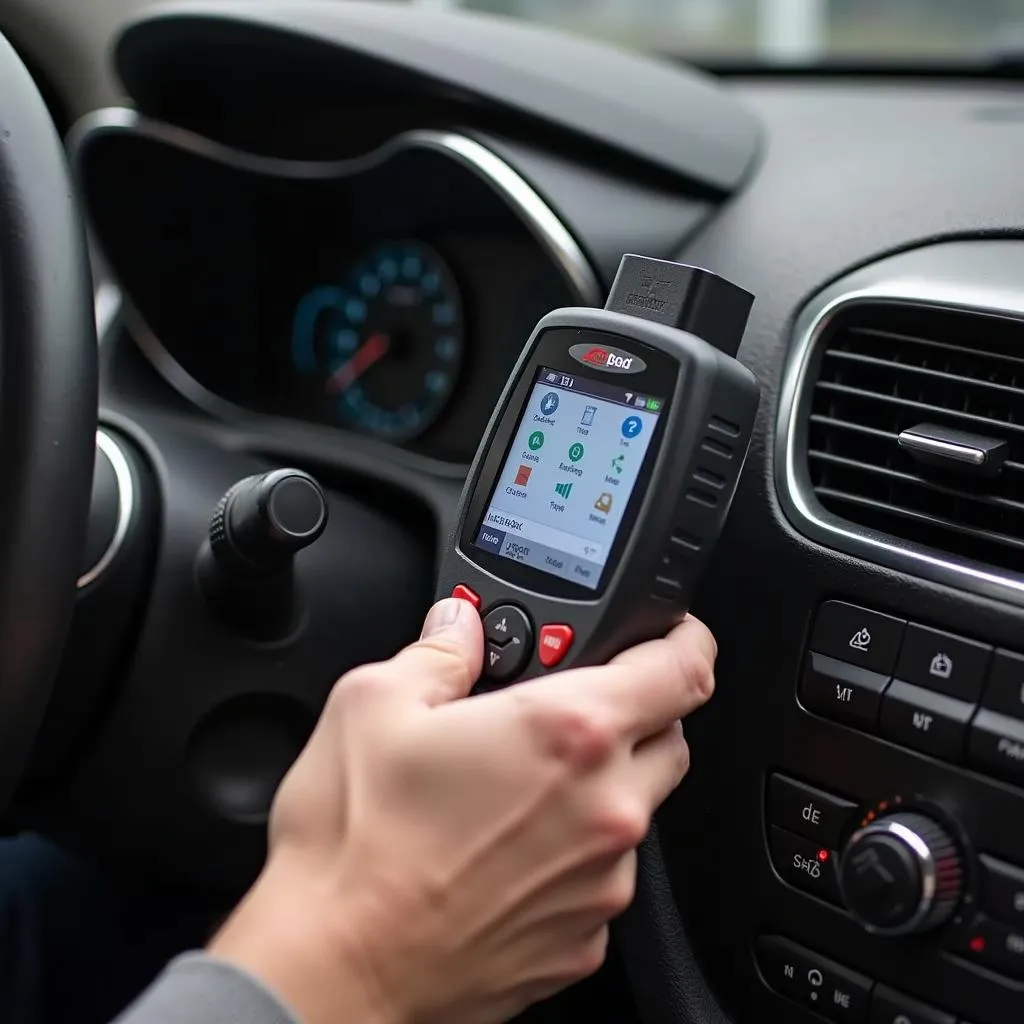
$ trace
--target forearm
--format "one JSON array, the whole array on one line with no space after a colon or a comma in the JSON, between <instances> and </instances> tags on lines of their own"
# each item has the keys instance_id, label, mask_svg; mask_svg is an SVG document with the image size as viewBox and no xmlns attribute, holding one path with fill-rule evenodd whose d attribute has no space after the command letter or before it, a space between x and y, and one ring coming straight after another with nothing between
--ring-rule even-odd
<instances>
[{"instance_id":1,"label":"forearm","mask_svg":"<svg viewBox=\"0 0 1024 1024\"><path fill-rule=\"evenodd\" d=\"M181 957L174 961L142 996L117 1020L116 1024L298 1024L297 1020L278 998L253 977L234 966L201 953L193 953Z\"/></svg>"}]
</instances>

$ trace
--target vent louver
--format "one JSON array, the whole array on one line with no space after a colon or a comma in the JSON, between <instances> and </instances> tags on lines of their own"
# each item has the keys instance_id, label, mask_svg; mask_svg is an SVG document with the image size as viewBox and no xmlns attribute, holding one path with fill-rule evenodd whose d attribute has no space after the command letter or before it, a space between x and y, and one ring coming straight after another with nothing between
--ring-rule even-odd
<instances>
[{"instance_id":1,"label":"vent louver","mask_svg":"<svg viewBox=\"0 0 1024 1024\"><path fill-rule=\"evenodd\" d=\"M843 519L913 543L1024 575L1024 322L1004 317L905 304L874 302L841 307L819 340L818 369L806 421L808 477L821 506ZM990 477L923 466L898 445L899 434L925 422L1006 441L1010 449L1000 473Z\"/></svg>"}]
</instances>

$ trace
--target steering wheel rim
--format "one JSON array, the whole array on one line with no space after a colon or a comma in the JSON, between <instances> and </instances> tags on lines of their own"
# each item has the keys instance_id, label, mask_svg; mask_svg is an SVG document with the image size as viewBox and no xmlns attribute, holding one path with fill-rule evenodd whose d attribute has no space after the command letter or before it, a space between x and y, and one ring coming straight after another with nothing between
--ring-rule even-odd
<instances>
[{"instance_id":1,"label":"steering wheel rim","mask_svg":"<svg viewBox=\"0 0 1024 1024\"><path fill-rule=\"evenodd\" d=\"M85 238L60 140L39 90L11 45L0 34L0 809L6 806L28 758L52 688L73 610L89 511L97 415L97 353L91 280Z\"/></svg>"}]
</instances>

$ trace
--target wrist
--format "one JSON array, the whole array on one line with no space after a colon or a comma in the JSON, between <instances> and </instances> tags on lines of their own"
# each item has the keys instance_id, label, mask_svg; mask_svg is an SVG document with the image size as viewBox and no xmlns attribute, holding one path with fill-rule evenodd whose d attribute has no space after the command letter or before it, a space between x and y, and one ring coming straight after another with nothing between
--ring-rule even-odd
<instances>
[{"instance_id":1,"label":"wrist","mask_svg":"<svg viewBox=\"0 0 1024 1024\"><path fill-rule=\"evenodd\" d=\"M371 928L362 929L356 900L340 900L336 890L318 893L309 881L309 873L290 869L279 862L268 866L256 884L210 943L208 953L247 972L271 990L301 1024L334 1024L341 1020L358 1021L362 1024L410 1024L410 1017L399 1009L392 991L387 991L377 967L381 954L386 955L387 935L381 933L379 921ZM367 940L372 936L375 952L368 949Z\"/></svg>"}]
</instances>

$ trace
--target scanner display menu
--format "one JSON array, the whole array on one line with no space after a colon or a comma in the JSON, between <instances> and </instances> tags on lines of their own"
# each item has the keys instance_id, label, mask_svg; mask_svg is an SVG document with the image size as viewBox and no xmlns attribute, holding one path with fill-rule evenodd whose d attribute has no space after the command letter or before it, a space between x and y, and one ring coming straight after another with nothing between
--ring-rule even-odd
<instances>
[{"instance_id":1,"label":"scanner display menu","mask_svg":"<svg viewBox=\"0 0 1024 1024\"><path fill-rule=\"evenodd\" d=\"M538 374L476 537L475 546L593 590L597 588L647 453L663 404L661 398L629 391L623 386L542 367Z\"/></svg>"}]
</instances>

